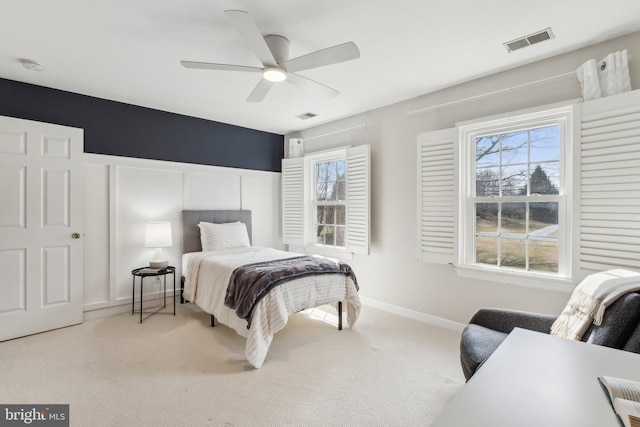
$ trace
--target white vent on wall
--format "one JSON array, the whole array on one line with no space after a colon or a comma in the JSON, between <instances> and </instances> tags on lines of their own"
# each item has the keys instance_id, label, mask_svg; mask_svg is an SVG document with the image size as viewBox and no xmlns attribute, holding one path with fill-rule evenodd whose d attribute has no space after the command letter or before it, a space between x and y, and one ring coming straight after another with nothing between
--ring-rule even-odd
<instances>
[{"instance_id":1,"label":"white vent on wall","mask_svg":"<svg viewBox=\"0 0 640 427\"><path fill-rule=\"evenodd\" d=\"M509 52L535 44L547 40L553 39L554 37L553 33L550 27L541 31L504 43L503 44L507 50Z\"/></svg>"}]
</instances>

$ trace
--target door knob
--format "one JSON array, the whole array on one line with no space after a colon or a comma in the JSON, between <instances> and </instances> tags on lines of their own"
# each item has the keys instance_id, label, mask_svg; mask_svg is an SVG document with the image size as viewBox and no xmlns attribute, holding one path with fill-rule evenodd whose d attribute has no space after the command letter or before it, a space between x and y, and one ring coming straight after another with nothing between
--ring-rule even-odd
<instances>
[{"instance_id":1,"label":"door knob","mask_svg":"<svg viewBox=\"0 0 640 427\"><path fill-rule=\"evenodd\" d=\"M79 239L81 237L79 233L74 233L70 236L74 239Z\"/></svg>"}]
</instances>

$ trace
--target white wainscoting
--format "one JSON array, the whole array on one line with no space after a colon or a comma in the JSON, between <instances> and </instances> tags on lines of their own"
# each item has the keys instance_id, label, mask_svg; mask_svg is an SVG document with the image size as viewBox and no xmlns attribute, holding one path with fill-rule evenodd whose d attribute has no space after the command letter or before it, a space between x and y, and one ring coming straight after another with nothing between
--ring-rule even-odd
<instances>
[{"instance_id":1,"label":"white wainscoting","mask_svg":"<svg viewBox=\"0 0 640 427\"><path fill-rule=\"evenodd\" d=\"M91 154L84 154L85 175L84 310L86 319L100 317L130 310L132 291L131 270L147 264L154 250L144 247L144 231L146 221L165 220L171 221L174 246L165 249L171 264L177 268L176 279L178 288L181 271L181 211L185 209L248 209L253 211L253 245L283 248L280 239L280 173L229 168ZM145 298L151 302L161 289L160 284L145 281ZM172 285L168 276L168 288Z\"/></svg>"}]
</instances>

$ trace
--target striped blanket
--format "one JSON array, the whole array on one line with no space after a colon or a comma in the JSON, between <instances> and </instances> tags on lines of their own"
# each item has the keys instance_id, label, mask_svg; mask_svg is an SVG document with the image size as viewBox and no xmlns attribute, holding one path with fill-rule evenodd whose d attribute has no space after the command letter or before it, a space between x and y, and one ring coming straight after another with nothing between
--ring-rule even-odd
<instances>
[{"instance_id":1,"label":"striped blanket","mask_svg":"<svg viewBox=\"0 0 640 427\"><path fill-rule=\"evenodd\" d=\"M260 299L275 287L288 281L307 276L329 274L340 274L350 277L353 281L357 291L358 287L355 274L349 265L338 261L336 262L326 258L311 256L300 256L291 258L254 263L240 266L232 272L227 289L225 300L225 305L230 308L236 310L238 317L247 320L247 329L250 329L253 310Z\"/></svg>"}]
</instances>

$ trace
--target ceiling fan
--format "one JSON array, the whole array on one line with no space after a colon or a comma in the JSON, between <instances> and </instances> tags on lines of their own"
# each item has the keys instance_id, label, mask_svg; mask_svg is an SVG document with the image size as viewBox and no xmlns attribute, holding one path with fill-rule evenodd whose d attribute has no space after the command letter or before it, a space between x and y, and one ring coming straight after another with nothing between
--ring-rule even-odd
<instances>
[{"instance_id":1,"label":"ceiling fan","mask_svg":"<svg viewBox=\"0 0 640 427\"><path fill-rule=\"evenodd\" d=\"M248 97L247 102L259 102L263 100L271 88L278 82L284 81L324 98L332 98L339 94L337 90L297 74L296 72L333 64L359 58L360 54L358 47L352 41L324 49L292 59L288 59L289 49L289 41L284 37L277 35L268 35L263 37L258 28L247 12L235 10L228 10L223 13L231 20L249 47L256 55L263 64L262 68L249 66L187 61L179 61L185 68L261 73L263 77Z\"/></svg>"}]
</instances>

